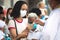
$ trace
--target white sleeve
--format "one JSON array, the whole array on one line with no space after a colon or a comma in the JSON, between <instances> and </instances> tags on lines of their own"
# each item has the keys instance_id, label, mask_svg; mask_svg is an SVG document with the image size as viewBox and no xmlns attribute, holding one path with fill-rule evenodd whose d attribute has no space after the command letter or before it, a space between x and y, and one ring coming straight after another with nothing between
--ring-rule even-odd
<instances>
[{"instance_id":1,"label":"white sleeve","mask_svg":"<svg viewBox=\"0 0 60 40\"><path fill-rule=\"evenodd\" d=\"M0 35L0 40L1 40L5 37L3 35Z\"/></svg>"},{"instance_id":2,"label":"white sleeve","mask_svg":"<svg viewBox=\"0 0 60 40\"><path fill-rule=\"evenodd\" d=\"M8 34L10 34L8 28L8 26L6 24L5 26L4 30L5 28L5 33Z\"/></svg>"},{"instance_id":3,"label":"white sleeve","mask_svg":"<svg viewBox=\"0 0 60 40\"><path fill-rule=\"evenodd\" d=\"M4 21L0 21L0 28L3 28L5 26L5 22Z\"/></svg>"},{"instance_id":4,"label":"white sleeve","mask_svg":"<svg viewBox=\"0 0 60 40\"><path fill-rule=\"evenodd\" d=\"M8 24L8 28L11 29L11 28L15 29L15 25L14 20L10 20Z\"/></svg>"},{"instance_id":5,"label":"white sleeve","mask_svg":"<svg viewBox=\"0 0 60 40\"><path fill-rule=\"evenodd\" d=\"M59 24L59 20L60 14L56 13L55 13L49 17L44 27L43 32L49 35L51 40L53 40L56 34L58 25Z\"/></svg>"},{"instance_id":6,"label":"white sleeve","mask_svg":"<svg viewBox=\"0 0 60 40\"><path fill-rule=\"evenodd\" d=\"M0 40L4 38L5 34L1 31L0 32Z\"/></svg>"}]
</instances>

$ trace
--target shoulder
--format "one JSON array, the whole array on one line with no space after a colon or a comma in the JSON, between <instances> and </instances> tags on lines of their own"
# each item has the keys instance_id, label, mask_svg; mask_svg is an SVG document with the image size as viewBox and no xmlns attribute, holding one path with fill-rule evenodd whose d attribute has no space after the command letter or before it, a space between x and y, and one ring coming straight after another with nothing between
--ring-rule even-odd
<instances>
[{"instance_id":1,"label":"shoulder","mask_svg":"<svg viewBox=\"0 0 60 40\"><path fill-rule=\"evenodd\" d=\"M14 24L14 20L9 20L9 23L7 24Z\"/></svg>"},{"instance_id":2,"label":"shoulder","mask_svg":"<svg viewBox=\"0 0 60 40\"><path fill-rule=\"evenodd\" d=\"M4 27L5 26L5 22L1 20L0 21L0 27Z\"/></svg>"},{"instance_id":3,"label":"shoulder","mask_svg":"<svg viewBox=\"0 0 60 40\"><path fill-rule=\"evenodd\" d=\"M14 20L9 20L8 26L14 26Z\"/></svg>"},{"instance_id":4,"label":"shoulder","mask_svg":"<svg viewBox=\"0 0 60 40\"><path fill-rule=\"evenodd\" d=\"M52 12L51 10L50 17L57 19L55 18L60 18L60 9L54 9Z\"/></svg>"},{"instance_id":5,"label":"shoulder","mask_svg":"<svg viewBox=\"0 0 60 40\"><path fill-rule=\"evenodd\" d=\"M14 20L9 20L9 22L14 22Z\"/></svg>"},{"instance_id":6,"label":"shoulder","mask_svg":"<svg viewBox=\"0 0 60 40\"><path fill-rule=\"evenodd\" d=\"M4 21L0 20L0 23L6 23Z\"/></svg>"},{"instance_id":7,"label":"shoulder","mask_svg":"<svg viewBox=\"0 0 60 40\"><path fill-rule=\"evenodd\" d=\"M15 25L14 20L10 20L8 24L8 29L10 30L11 29L15 29Z\"/></svg>"}]
</instances>

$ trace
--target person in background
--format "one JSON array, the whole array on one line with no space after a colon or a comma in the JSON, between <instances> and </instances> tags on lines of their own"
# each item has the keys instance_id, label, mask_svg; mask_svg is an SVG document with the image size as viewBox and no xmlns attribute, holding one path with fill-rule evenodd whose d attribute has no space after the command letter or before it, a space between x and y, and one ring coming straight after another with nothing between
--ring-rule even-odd
<instances>
[{"instance_id":1,"label":"person in background","mask_svg":"<svg viewBox=\"0 0 60 40\"><path fill-rule=\"evenodd\" d=\"M5 24L5 22L0 19L0 40L4 40L5 36L4 30Z\"/></svg>"},{"instance_id":2,"label":"person in background","mask_svg":"<svg viewBox=\"0 0 60 40\"><path fill-rule=\"evenodd\" d=\"M35 20L39 17L35 14L37 13L29 13L28 16L28 23L31 25L32 29L30 30L34 31L35 31L35 30L37 26L36 27L37 23L36 25ZM35 26L34 27L34 25L35 25Z\"/></svg>"},{"instance_id":3,"label":"person in background","mask_svg":"<svg viewBox=\"0 0 60 40\"><path fill-rule=\"evenodd\" d=\"M15 4L13 9L11 15L14 19L9 21L8 26L9 30L13 40L18 40L16 39L21 40L26 40L26 38L28 34L28 31L30 31L25 29L29 28L30 30L30 25L28 25L28 20L25 18L22 17L26 16L28 7L27 3L23 1L17 1L16 4Z\"/></svg>"},{"instance_id":4,"label":"person in background","mask_svg":"<svg viewBox=\"0 0 60 40\"><path fill-rule=\"evenodd\" d=\"M8 8L7 10L6 17L6 24L8 24L9 20L13 19L11 16L12 8Z\"/></svg>"},{"instance_id":5,"label":"person in background","mask_svg":"<svg viewBox=\"0 0 60 40\"><path fill-rule=\"evenodd\" d=\"M12 10L12 8L8 8L7 10L5 22L6 23L5 30L5 34L8 38L10 35L10 31L9 33L8 26L9 20L13 19L12 18L10 14L11 14Z\"/></svg>"},{"instance_id":6,"label":"person in background","mask_svg":"<svg viewBox=\"0 0 60 40\"><path fill-rule=\"evenodd\" d=\"M2 20L4 16L3 9L0 5L0 40L4 40L4 36L5 36L4 32L5 22Z\"/></svg>"},{"instance_id":7,"label":"person in background","mask_svg":"<svg viewBox=\"0 0 60 40\"><path fill-rule=\"evenodd\" d=\"M1 6L3 7L4 16L6 19L7 8L6 10L5 6Z\"/></svg>"},{"instance_id":8,"label":"person in background","mask_svg":"<svg viewBox=\"0 0 60 40\"><path fill-rule=\"evenodd\" d=\"M48 13L46 7L45 9L45 4L42 0L41 2L39 2L37 6L38 6L38 7L41 11L42 14L40 15L42 16L41 19L44 20L45 20L45 16L48 16Z\"/></svg>"},{"instance_id":9,"label":"person in background","mask_svg":"<svg viewBox=\"0 0 60 40\"><path fill-rule=\"evenodd\" d=\"M46 9L45 8L45 4L42 0L41 2L39 2L37 6L38 6L38 7L41 11L43 16L48 15L48 13Z\"/></svg>"},{"instance_id":10,"label":"person in background","mask_svg":"<svg viewBox=\"0 0 60 40\"><path fill-rule=\"evenodd\" d=\"M8 35L8 30L7 30L8 28L5 22L5 16L4 16L3 8L2 7L0 7L0 35L1 37L0 37L1 39L6 40L6 37L5 36L9 37L7 35ZM6 30L7 30L7 31ZM7 35L6 35L7 34ZM8 38L7 38L8 39Z\"/></svg>"},{"instance_id":11,"label":"person in background","mask_svg":"<svg viewBox=\"0 0 60 40\"><path fill-rule=\"evenodd\" d=\"M32 31L34 32L30 32L28 35L28 39L33 40L39 40L40 38L40 32L42 32L44 23L45 22L40 19L41 17L41 10L40 12L39 8L34 8L29 11L31 13L29 14L28 15L28 21L32 26L33 24L32 28L33 27Z\"/></svg>"},{"instance_id":12,"label":"person in background","mask_svg":"<svg viewBox=\"0 0 60 40\"><path fill-rule=\"evenodd\" d=\"M46 23L45 24L44 28L42 32L43 32L43 36L39 39L41 40L45 39L43 40L60 40L60 0L48 0L48 2L50 5L52 9L52 10L48 19ZM44 36L44 34L45 34L45 35Z\"/></svg>"},{"instance_id":13,"label":"person in background","mask_svg":"<svg viewBox=\"0 0 60 40\"><path fill-rule=\"evenodd\" d=\"M39 40L39 36L41 35L39 35L42 29L42 28L39 24L35 23L35 20L39 17L35 14L37 13L29 13L28 16L28 22L31 26L32 28L29 33L27 39L30 40Z\"/></svg>"},{"instance_id":14,"label":"person in background","mask_svg":"<svg viewBox=\"0 0 60 40\"><path fill-rule=\"evenodd\" d=\"M43 26L45 21L43 20L41 20L41 16L42 18L41 14L41 10L38 9L40 8L34 8L30 10L30 12L35 13L36 13L36 14L38 17L35 22L41 25L42 26Z\"/></svg>"}]
</instances>

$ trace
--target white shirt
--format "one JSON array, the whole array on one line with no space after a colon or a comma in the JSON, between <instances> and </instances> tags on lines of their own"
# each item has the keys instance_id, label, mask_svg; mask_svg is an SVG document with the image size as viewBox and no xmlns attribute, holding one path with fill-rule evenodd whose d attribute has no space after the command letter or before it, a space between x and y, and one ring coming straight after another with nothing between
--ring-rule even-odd
<instances>
[{"instance_id":1,"label":"white shirt","mask_svg":"<svg viewBox=\"0 0 60 40\"><path fill-rule=\"evenodd\" d=\"M28 21L27 19L23 19L23 22L21 23L16 20L15 19L17 30L18 34L20 34L26 29ZM10 20L8 26L8 28L15 28L15 25L14 20Z\"/></svg>"},{"instance_id":2,"label":"white shirt","mask_svg":"<svg viewBox=\"0 0 60 40\"><path fill-rule=\"evenodd\" d=\"M41 26L38 24L37 23L37 27L35 31L30 31L27 37L28 40L36 39L39 40L40 38L40 34L41 36L40 32L41 33L43 29L43 26Z\"/></svg>"},{"instance_id":3,"label":"white shirt","mask_svg":"<svg viewBox=\"0 0 60 40\"><path fill-rule=\"evenodd\" d=\"M59 40L60 40L60 8L56 9L54 9L51 13L44 27L43 32L44 33L49 36L50 39L48 40L56 40L54 39ZM46 37L45 36L45 38L46 38ZM44 40L45 40L45 39L44 38Z\"/></svg>"},{"instance_id":4,"label":"white shirt","mask_svg":"<svg viewBox=\"0 0 60 40\"><path fill-rule=\"evenodd\" d=\"M4 28L5 24L5 22L1 20L0 21L0 28Z\"/></svg>"},{"instance_id":5,"label":"white shirt","mask_svg":"<svg viewBox=\"0 0 60 40\"><path fill-rule=\"evenodd\" d=\"M42 13L42 15L46 15L45 11L48 11L44 8L45 9L40 8L40 9Z\"/></svg>"},{"instance_id":6,"label":"white shirt","mask_svg":"<svg viewBox=\"0 0 60 40\"><path fill-rule=\"evenodd\" d=\"M5 22L1 20L0 21L0 28L4 28L5 26ZM5 35L1 29L0 32L0 40L4 38Z\"/></svg>"},{"instance_id":7,"label":"white shirt","mask_svg":"<svg viewBox=\"0 0 60 40\"><path fill-rule=\"evenodd\" d=\"M0 40L4 38L5 34L1 31L0 32Z\"/></svg>"}]
</instances>

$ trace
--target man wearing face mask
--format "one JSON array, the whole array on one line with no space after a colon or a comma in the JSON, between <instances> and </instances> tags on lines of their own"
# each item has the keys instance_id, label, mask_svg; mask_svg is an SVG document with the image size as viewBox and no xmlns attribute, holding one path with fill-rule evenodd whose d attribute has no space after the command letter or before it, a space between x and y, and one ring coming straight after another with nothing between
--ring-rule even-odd
<instances>
[{"instance_id":1,"label":"man wearing face mask","mask_svg":"<svg viewBox=\"0 0 60 40\"><path fill-rule=\"evenodd\" d=\"M45 24L43 31L43 36L39 39L44 40L60 40L60 0L48 0L50 5L52 9L52 10L48 19L46 23Z\"/></svg>"}]
</instances>

